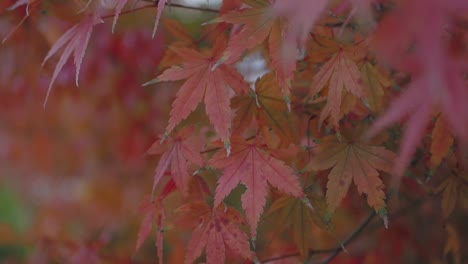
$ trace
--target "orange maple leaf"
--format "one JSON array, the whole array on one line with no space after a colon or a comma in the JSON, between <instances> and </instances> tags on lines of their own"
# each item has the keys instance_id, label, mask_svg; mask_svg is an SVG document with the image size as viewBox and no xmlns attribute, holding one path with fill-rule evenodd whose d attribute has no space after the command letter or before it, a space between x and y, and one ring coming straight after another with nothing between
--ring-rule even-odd
<instances>
[{"instance_id":1,"label":"orange maple leaf","mask_svg":"<svg viewBox=\"0 0 468 264\"><path fill-rule=\"evenodd\" d=\"M249 95L237 96L232 99L232 107L236 110L233 122L235 128L241 131L249 127L254 122L256 128L263 132L264 139L269 133L273 133L279 138L277 147L288 147L290 144L297 143L297 118L293 113L289 112L286 104L282 98L280 87L274 76L274 73L270 73L257 80L255 85L255 89L251 91Z\"/></svg>"},{"instance_id":2,"label":"orange maple leaf","mask_svg":"<svg viewBox=\"0 0 468 264\"><path fill-rule=\"evenodd\" d=\"M159 140L154 143L147 152L149 154L154 154L161 155L156 170L153 186L153 192L164 174L170 167L172 179L173 179L177 187L181 189L182 194L186 195L188 193L190 177L189 170L189 161L201 167L204 162L193 141L189 136L194 132L193 126L190 126L183 129L165 141L162 145Z\"/></svg>"},{"instance_id":3,"label":"orange maple leaf","mask_svg":"<svg viewBox=\"0 0 468 264\"><path fill-rule=\"evenodd\" d=\"M393 161L396 156L393 152L387 150L383 147L367 145L355 139L339 141L336 136L326 136L315 150L316 155L305 169L318 171L332 168L328 176L327 191L326 195L329 213L333 213L347 193L351 182L353 180L360 194L365 193L367 197L368 204L381 214L385 212L385 194L383 190L384 186L383 182L380 180L378 170L391 173L392 169Z\"/></svg>"},{"instance_id":4,"label":"orange maple leaf","mask_svg":"<svg viewBox=\"0 0 468 264\"><path fill-rule=\"evenodd\" d=\"M342 101L346 94L349 93L359 98L363 98L365 94L364 88L362 84L361 74L357 65L353 58L358 51L360 47L344 47L333 41L322 40L326 45L330 45L332 49L337 50L335 52L314 77L309 94L312 97L328 86L327 102L320 115L320 124L328 117L330 117L336 129L339 127L338 123L343 115L342 109ZM324 45L320 43L319 45Z\"/></svg>"},{"instance_id":5,"label":"orange maple leaf","mask_svg":"<svg viewBox=\"0 0 468 264\"><path fill-rule=\"evenodd\" d=\"M321 228L325 229L325 222L326 206L324 197L310 192L305 192L306 196L304 199L300 199L287 195L283 195L274 201L265 214L266 219L275 219L272 225L272 229L277 231L290 230L294 241L298 249L301 256L305 258L309 255L309 251L314 238Z\"/></svg>"},{"instance_id":6,"label":"orange maple leaf","mask_svg":"<svg viewBox=\"0 0 468 264\"><path fill-rule=\"evenodd\" d=\"M452 224L448 224L445 228L447 232L447 240L445 244L444 250L444 254L447 259L451 259L454 261L449 261L455 264L461 264L462 262L462 252L460 238L460 231L457 231L456 227ZM449 257L451 256L452 258Z\"/></svg>"},{"instance_id":7,"label":"orange maple leaf","mask_svg":"<svg viewBox=\"0 0 468 264\"><path fill-rule=\"evenodd\" d=\"M439 115L433 129L432 134L432 140L430 148L431 156L430 163L432 168L437 168L440 164L443 158L446 157L449 152L451 146L452 146L454 139L451 133L447 120L441 115Z\"/></svg>"},{"instance_id":8,"label":"orange maple leaf","mask_svg":"<svg viewBox=\"0 0 468 264\"><path fill-rule=\"evenodd\" d=\"M217 207L223 200L239 183L243 183L247 188L246 192L242 195L242 206L246 212L246 216L251 228L251 234L255 238L257 224L262 213L266 202L267 190L267 181L272 185L282 191L296 197L303 197L304 195L297 177L294 173L292 169L283 162L275 157L264 152L264 147L258 141L261 140L257 136L257 142L253 143L248 142L237 136L233 136L232 141L232 155L226 157L224 153L220 152L216 153L209 162L209 165L215 168L223 169L223 175L218 179L214 203Z\"/></svg>"},{"instance_id":9,"label":"orange maple leaf","mask_svg":"<svg viewBox=\"0 0 468 264\"><path fill-rule=\"evenodd\" d=\"M375 66L371 62L367 62L362 65L360 70L362 79L365 85L365 93L368 106L372 111L376 113L380 113L384 108L384 104L385 88L390 87L393 82L385 75Z\"/></svg>"},{"instance_id":10,"label":"orange maple leaf","mask_svg":"<svg viewBox=\"0 0 468 264\"><path fill-rule=\"evenodd\" d=\"M166 134L168 134L183 120L194 111L203 98L205 104L205 108L209 119L222 140L226 145L227 150L229 153L229 141L231 126L231 113L230 104L229 87L233 88L239 95L247 92L248 85L240 74L230 65L225 64L212 70L220 54L226 43L223 37L220 37L216 43L211 54L207 55L193 49L181 48L172 48L176 53L186 60L181 66L174 66L166 70L158 77L144 84L145 85L151 84L163 81L174 81L186 79L186 80L177 93L176 98L172 105L172 109L170 115L169 123L166 129Z\"/></svg>"},{"instance_id":11,"label":"orange maple leaf","mask_svg":"<svg viewBox=\"0 0 468 264\"><path fill-rule=\"evenodd\" d=\"M238 226L247 224L242 216L238 211L231 207L220 206L215 209L213 209L204 202L194 202L183 205L175 211L186 221L192 221L196 220L197 224L193 232L189 242L187 254L185 258L185 263L193 263L202 253L206 247L207 264L225 263L226 255L226 246L242 257L249 260L253 260L254 254L250 249L248 236Z\"/></svg>"},{"instance_id":12,"label":"orange maple leaf","mask_svg":"<svg viewBox=\"0 0 468 264\"><path fill-rule=\"evenodd\" d=\"M448 218L452 213L456 206L458 200L461 204L461 205L468 209L468 174L461 170L457 169L452 172L435 190L436 194L442 192L442 200L441 205L444 218Z\"/></svg>"}]
</instances>

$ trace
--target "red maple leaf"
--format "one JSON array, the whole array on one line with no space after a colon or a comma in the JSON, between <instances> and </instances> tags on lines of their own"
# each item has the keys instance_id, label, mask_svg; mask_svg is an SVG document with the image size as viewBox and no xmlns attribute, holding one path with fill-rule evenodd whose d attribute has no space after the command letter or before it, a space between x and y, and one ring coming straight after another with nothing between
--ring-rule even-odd
<instances>
[{"instance_id":1,"label":"red maple leaf","mask_svg":"<svg viewBox=\"0 0 468 264\"><path fill-rule=\"evenodd\" d=\"M80 68L91 34L95 25L104 22L96 12L75 25L64 33L55 43L51 48L43 61L42 65L44 65L48 59L52 57L57 51L63 47L65 47L56 66L49 86L44 104L46 104L52 87L55 81L63 67L73 52L74 59L74 63L76 67L76 87L78 83Z\"/></svg>"},{"instance_id":2,"label":"red maple leaf","mask_svg":"<svg viewBox=\"0 0 468 264\"><path fill-rule=\"evenodd\" d=\"M297 177L292 169L282 161L264 151L267 150L260 142L250 143L237 136L233 136L232 141L232 155L226 157L224 153L219 152L215 154L209 162L210 166L223 169L223 175L219 178L216 190L214 206L218 206L223 200L239 183L242 183L248 188L242 197L242 206L246 212L246 216L251 228L252 237L255 237L257 224L262 213L266 202L267 190L267 181L272 185L282 191L296 197L302 197L304 194Z\"/></svg>"},{"instance_id":3,"label":"red maple leaf","mask_svg":"<svg viewBox=\"0 0 468 264\"><path fill-rule=\"evenodd\" d=\"M152 197L145 200L142 205L140 209L143 214L144 212L144 218L141 224L138 234L138 238L136 244L136 250L139 250L145 241L148 237L152 229L153 222L156 222L157 227L156 240L156 244L157 252L159 263L163 263L163 231L164 225L166 218L166 213L164 208L162 202L169 194L173 192L176 188L174 181L170 180L166 185L157 200L152 200Z\"/></svg>"},{"instance_id":4,"label":"red maple leaf","mask_svg":"<svg viewBox=\"0 0 468 264\"><path fill-rule=\"evenodd\" d=\"M206 112L209 119L222 140L226 145L227 150L229 153L229 141L231 126L231 113L230 104L229 87L233 88L238 94L245 94L249 89L247 84L239 73L230 65L223 64L213 70L214 66L226 44L225 39L221 36L216 43L211 54L206 55L196 50L185 48L173 48L174 51L186 61L181 66L174 66L166 70L157 78L144 84L145 85L163 81L174 81L186 79L186 80L179 90L173 103L170 115L169 123L166 129L166 134L170 133L175 127L178 124L194 111L199 103L204 99Z\"/></svg>"},{"instance_id":5,"label":"red maple leaf","mask_svg":"<svg viewBox=\"0 0 468 264\"><path fill-rule=\"evenodd\" d=\"M220 206L215 209L213 209L204 202L193 202L184 205L176 210L181 218L185 218L185 222L189 221L198 220L197 225L192 234L188 247L188 251L185 259L185 263L192 263L202 254L202 250L206 248L207 263L225 263L226 255L226 246L242 257L249 260L253 260L254 254L250 249L248 236L239 228L239 225L246 225L245 220L238 211L231 207Z\"/></svg>"},{"instance_id":6,"label":"red maple leaf","mask_svg":"<svg viewBox=\"0 0 468 264\"><path fill-rule=\"evenodd\" d=\"M204 162L193 141L193 138L188 138L194 131L192 126L183 129L166 140L161 144L159 140L154 143L147 152L149 154L157 154L161 156L156 169L153 186L153 192L164 174L170 167L171 175L177 187L180 188L183 194L187 194L189 186L190 177L189 170L189 161L194 164L201 166Z\"/></svg>"}]
</instances>

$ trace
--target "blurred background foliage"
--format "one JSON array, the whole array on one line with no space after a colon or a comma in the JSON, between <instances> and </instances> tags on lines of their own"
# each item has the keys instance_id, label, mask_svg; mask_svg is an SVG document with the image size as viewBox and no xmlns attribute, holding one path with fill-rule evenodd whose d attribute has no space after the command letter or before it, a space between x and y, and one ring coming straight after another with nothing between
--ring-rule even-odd
<instances>
[{"instance_id":1,"label":"blurred background foliage","mask_svg":"<svg viewBox=\"0 0 468 264\"><path fill-rule=\"evenodd\" d=\"M55 261L79 259L84 249L94 253L101 249L100 258L111 263L126 262L130 259L153 259L154 246L150 245L135 256L134 248L141 217L139 206L150 190L156 160L144 154L166 123L171 101L175 93L174 87L161 87L157 89L142 88L141 84L158 74L158 65L168 44L166 30L161 26L155 39L150 38L155 12L154 8L122 15L115 34L110 33L111 18L95 28L83 62L79 89L74 84L74 67L70 61L59 76L46 108L42 107L55 60L41 68L42 61L51 46L63 32L84 16L76 12L81 4L73 1L42 1L41 9L34 12L0 48L0 263L15 263L19 261L47 259L47 254L54 254ZM171 8L164 14L181 22L195 36L201 32L200 24L211 18L209 13ZM25 14L25 8L7 11L14 1L7 0L0 3L0 36L4 37L18 24Z\"/></svg>"}]
</instances>

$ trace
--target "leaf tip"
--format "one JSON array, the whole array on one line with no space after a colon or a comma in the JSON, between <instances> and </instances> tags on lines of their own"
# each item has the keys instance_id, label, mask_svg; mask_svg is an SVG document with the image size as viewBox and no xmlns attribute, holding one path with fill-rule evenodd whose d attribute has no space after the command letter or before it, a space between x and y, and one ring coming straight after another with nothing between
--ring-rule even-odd
<instances>
[{"instance_id":1,"label":"leaf tip","mask_svg":"<svg viewBox=\"0 0 468 264\"><path fill-rule=\"evenodd\" d=\"M53 86L54 81L53 79L49 85L46 96L44 100L43 107L45 109L48 102L49 97Z\"/></svg>"},{"instance_id":2,"label":"leaf tip","mask_svg":"<svg viewBox=\"0 0 468 264\"><path fill-rule=\"evenodd\" d=\"M288 94L288 96L285 96L284 99L285 103L287 104L288 112L291 112L291 98Z\"/></svg>"},{"instance_id":3,"label":"leaf tip","mask_svg":"<svg viewBox=\"0 0 468 264\"><path fill-rule=\"evenodd\" d=\"M227 60L227 57L223 56L212 66L211 71L217 70L215 69L217 68Z\"/></svg>"},{"instance_id":4,"label":"leaf tip","mask_svg":"<svg viewBox=\"0 0 468 264\"><path fill-rule=\"evenodd\" d=\"M154 39L159 25L159 17L157 17L155 23L154 27L153 28L152 35L152 39Z\"/></svg>"},{"instance_id":5,"label":"leaf tip","mask_svg":"<svg viewBox=\"0 0 468 264\"><path fill-rule=\"evenodd\" d=\"M336 136L337 138L339 143L342 144L343 142L343 137L340 131L339 130L336 132Z\"/></svg>"},{"instance_id":6,"label":"leaf tip","mask_svg":"<svg viewBox=\"0 0 468 264\"><path fill-rule=\"evenodd\" d=\"M158 77L155 78L147 82L142 84L142 87L157 83L161 80L158 79L160 78Z\"/></svg>"},{"instance_id":7,"label":"leaf tip","mask_svg":"<svg viewBox=\"0 0 468 264\"><path fill-rule=\"evenodd\" d=\"M382 220L383 220L385 228L388 229L389 222L388 219L388 214L386 209L385 208L381 208L377 210L377 213Z\"/></svg>"},{"instance_id":8,"label":"leaf tip","mask_svg":"<svg viewBox=\"0 0 468 264\"><path fill-rule=\"evenodd\" d=\"M301 200L307 207L313 211L315 211L315 209L312 205L307 197L303 197L302 199L301 197Z\"/></svg>"},{"instance_id":9,"label":"leaf tip","mask_svg":"<svg viewBox=\"0 0 468 264\"><path fill-rule=\"evenodd\" d=\"M112 25L111 33L114 34L115 32L116 22L117 22L115 19Z\"/></svg>"},{"instance_id":10,"label":"leaf tip","mask_svg":"<svg viewBox=\"0 0 468 264\"><path fill-rule=\"evenodd\" d=\"M198 174L202 171L203 171L203 168L201 168L197 170L192 173L192 176L196 176Z\"/></svg>"},{"instance_id":11,"label":"leaf tip","mask_svg":"<svg viewBox=\"0 0 468 264\"><path fill-rule=\"evenodd\" d=\"M256 248L256 234L254 234L251 239L251 244L253 249L255 250ZM258 261L257 255L256 258Z\"/></svg>"},{"instance_id":12,"label":"leaf tip","mask_svg":"<svg viewBox=\"0 0 468 264\"><path fill-rule=\"evenodd\" d=\"M169 133L170 132L166 131L160 141L160 144L163 144L165 142L169 135Z\"/></svg>"},{"instance_id":13,"label":"leaf tip","mask_svg":"<svg viewBox=\"0 0 468 264\"><path fill-rule=\"evenodd\" d=\"M254 259L254 263L256 264L260 264L261 263L257 255L256 257L255 255Z\"/></svg>"},{"instance_id":14,"label":"leaf tip","mask_svg":"<svg viewBox=\"0 0 468 264\"><path fill-rule=\"evenodd\" d=\"M326 214L325 215L325 219L324 219L327 226L329 226L330 225L333 214L333 212L327 210Z\"/></svg>"},{"instance_id":15,"label":"leaf tip","mask_svg":"<svg viewBox=\"0 0 468 264\"><path fill-rule=\"evenodd\" d=\"M212 19L205 22L201 24L203 26L217 23L222 22L218 19L220 18L214 18L216 19Z\"/></svg>"},{"instance_id":16,"label":"leaf tip","mask_svg":"<svg viewBox=\"0 0 468 264\"><path fill-rule=\"evenodd\" d=\"M229 140L225 140L227 141L224 141L224 147L226 151L226 156L229 157L231 153L231 144Z\"/></svg>"}]
</instances>

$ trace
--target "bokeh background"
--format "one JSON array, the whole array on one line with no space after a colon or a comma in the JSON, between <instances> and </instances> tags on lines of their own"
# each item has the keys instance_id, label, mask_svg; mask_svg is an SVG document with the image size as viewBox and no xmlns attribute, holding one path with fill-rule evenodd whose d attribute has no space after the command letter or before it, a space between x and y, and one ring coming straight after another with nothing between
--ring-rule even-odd
<instances>
[{"instance_id":1,"label":"bokeh background","mask_svg":"<svg viewBox=\"0 0 468 264\"><path fill-rule=\"evenodd\" d=\"M111 33L112 17L95 27L81 68L79 88L75 86L75 66L69 60L57 80L47 104L43 107L46 93L58 55L41 67L41 63L49 49L62 33L84 16L76 12L84 1L44 1L40 9L31 9L31 15L0 47L0 263L16 263L34 261L46 263L51 259L80 263L96 254L96 258L112 263L155 259L153 244L135 254L135 244L142 215L139 210L145 196L151 192L153 173L157 160L146 155L146 151L166 125L170 104L176 91L173 87L141 87L141 84L155 77L167 44L167 34L162 24L154 40L151 35L156 9L150 8L121 16L114 34ZM7 10L15 1L2 0L0 4L0 35L3 39L25 16L24 6L11 11ZM179 8L171 8L164 16L182 21L196 36L201 19L206 19L206 13ZM209 5L204 1L185 1L188 6ZM211 0L209 6L216 8L217 2ZM140 2L133 7L145 6L149 3ZM107 14L112 15L114 10L109 9Z\"/></svg>"}]
</instances>

